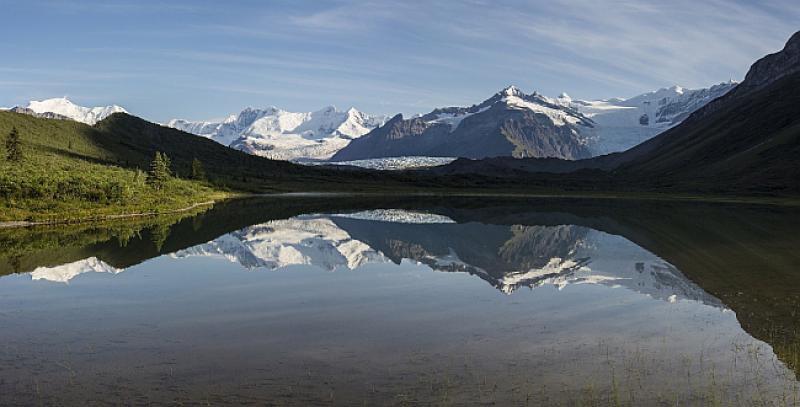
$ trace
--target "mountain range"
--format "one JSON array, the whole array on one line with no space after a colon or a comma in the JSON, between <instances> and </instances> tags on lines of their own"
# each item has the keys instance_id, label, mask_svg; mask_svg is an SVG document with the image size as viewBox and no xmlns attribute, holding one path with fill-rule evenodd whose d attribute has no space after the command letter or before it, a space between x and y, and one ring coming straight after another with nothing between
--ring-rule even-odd
<instances>
[{"instance_id":1,"label":"mountain range","mask_svg":"<svg viewBox=\"0 0 800 407\"><path fill-rule=\"evenodd\" d=\"M405 120L400 114L387 122L387 117L370 115L353 108L343 112L331 106L312 112L290 112L275 107L249 108L220 120L194 121L175 119L168 121L167 126L204 137L251 154L273 159L309 162L331 160L368 168L387 169L420 168L430 159L416 157L479 158L499 156L526 157L550 157L574 160L625 150L679 123L693 111L733 88L737 84L729 82L702 89L690 90L675 86L625 99L618 98L592 101L574 100L565 94L553 99L536 93L528 95L511 85L483 102L472 106L439 108L427 114ZM44 118L69 119L92 125L114 113L127 111L119 106L81 107L64 97L30 102L27 107L16 107L9 110Z\"/></svg>"},{"instance_id":2,"label":"mountain range","mask_svg":"<svg viewBox=\"0 0 800 407\"><path fill-rule=\"evenodd\" d=\"M352 140L362 136L371 130L383 124L386 119L382 116L372 116L351 108L346 111L341 111L332 106L317 111L299 113L282 110L275 107L261 109L247 108L239 113L218 121L190 121L179 119L169 120L167 126L212 139L220 143L252 154L274 159L289 160L325 160L344 147Z\"/></svg>"},{"instance_id":3,"label":"mountain range","mask_svg":"<svg viewBox=\"0 0 800 407\"><path fill-rule=\"evenodd\" d=\"M456 107L440 108L421 116L404 119L402 115L395 116L383 126L352 142L333 156L332 161L360 160L382 157L417 156L460 157L465 158L510 157L519 158L534 157L576 160L624 150L650 138L677 124L695 110L732 89L737 83L727 82L706 89L686 90L677 86L643 94L629 99L613 99L593 101L573 100L565 93L557 98L550 98L537 93L526 94L514 86L507 87L481 103L468 107Z\"/></svg>"}]
</instances>

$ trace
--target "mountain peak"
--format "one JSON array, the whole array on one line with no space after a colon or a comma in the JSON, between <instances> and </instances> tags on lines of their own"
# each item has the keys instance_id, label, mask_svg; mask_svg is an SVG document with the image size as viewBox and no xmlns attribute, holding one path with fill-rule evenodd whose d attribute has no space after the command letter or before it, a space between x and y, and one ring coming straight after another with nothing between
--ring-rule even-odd
<instances>
[{"instance_id":1,"label":"mountain peak","mask_svg":"<svg viewBox=\"0 0 800 407\"><path fill-rule=\"evenodd\" d=\"M33 100L28 103L28 108L35 111L40 110L44 110L49 108L61 106L62 107L77 107L77 105L72 102L65 96L62 97L46 99L39 101Z\"/></svg>"},{"instance_id":2,"label":"mountain peak","mask_svg":"<svg viewBox=\"0 0 800 407\"><path fill-rule=\"evenodd\" d=\"M524 96L524 94L520 89L513 85L511 85L506 87L498 93L507 96L518 96L516 97Z\"/></svg>"},{"instance_id":3,"label":"mountain peak","mask_svg":"<svg viewBox=\"0 0 800 407\"><path fill-rule=\"evenodd\" d=\"M790 37L782 50L765 56L754 63L746 75L742 84L745 88L758 89L763 87L783 77L800 71L800 30Z\"/></svg>"},{"instance_id":4,"label":"mountain peak","mask_svg":"<svg viewBox=\"0 0 800 407\"><path fill-rule=\"evenodd\" d=\"M53 113L86 124L93 125L114 113L128 113L125 109L117 105L113 105L97 107L85 107L77 105L65 97L47 99L40 101L30 101L27 108L38 114Z\"/></svg>"}]
</instances>

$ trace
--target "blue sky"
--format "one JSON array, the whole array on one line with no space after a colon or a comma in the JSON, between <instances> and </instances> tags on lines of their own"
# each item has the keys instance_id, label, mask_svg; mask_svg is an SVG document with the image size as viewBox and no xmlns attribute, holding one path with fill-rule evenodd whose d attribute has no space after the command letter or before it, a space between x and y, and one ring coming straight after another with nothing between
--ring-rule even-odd
<instances>
[{"instance_id":1,"label":"blue sky","mask_svg":"<svg viewBox=\"0 0 800 407\"><path fill-rule=\"evenodd\" d=\"M553 96L565 91L575 98L626 97L674 84L699 88L730 79L741 79L753 60L781 48L790 35L800 28L800 8L795 0L747 2L713 0L635 1L560 0L538 1L289 1L186 1L108 0L22 1L0 0L3 17L0 21L0 106L23 104L32 99L66 96L82 105L120 104L136 115L161 122L176 117L195 119L221 117L247 106L277 106L288 110L311 111L331 104L341 108L354 106L366 112L414 114L449 105L467 105L481 101L508 84Z\"/></svg>"}]
</instances>

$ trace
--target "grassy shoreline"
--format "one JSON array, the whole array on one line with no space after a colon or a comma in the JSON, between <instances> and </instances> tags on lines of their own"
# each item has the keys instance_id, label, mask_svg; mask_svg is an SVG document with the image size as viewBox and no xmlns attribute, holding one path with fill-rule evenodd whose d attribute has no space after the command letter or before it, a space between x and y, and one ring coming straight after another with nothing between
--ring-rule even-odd
<instances>
[{"instance_id":1,"label":"grassy shoreline","mask_svg":"<svg viewBox=\"0 0 800 407\"><path fill-rule=\"evenodd\" d=\"M173 205L160 206L154 209L143 208L135 206L103 207L97 208L98 205L86 205L79 209L77 213L93 212L88 216L75 216L75 207L62 212L37 213L28 211L23 218L0 220L0 229L4 229L37 226L100 222L143 217L148 217L187 212L202 206L212 206L216 203L228 200L259 197L264 198L274 198L299 199L307 197L358 197L385 198L414 196L425 197L537 199L588 199L642 201L668 201L752 205L772 205L788 207L800 207L800 197L769 197L733 196L628 192L623 193L617 192L514 192L455 190L430 190L408 189L409 190L347 192L341 191L290 191L259 194L245 193L219 192L197 197L191 204L177 202Z\"/></svg>"},{"instance_id":2,"label":"grassy shoreline","mask_svg":"<svg viewBox=\"0 0 800 407\"><path fill-rule=\"evenodd\" d=\"M216 200L194 203L186 207L175 209L170 209L159 211L147 212L111 214L85 218L72 218L56 219L41 221L30 221L26 220L10 221L0 221L0 229L4 229L20 227L71 224L91 222L101 222L126 219L157 216L162 215L174 214L184 212L188 212L203 206L213 206Z\"/></svg>"}]
</instances>

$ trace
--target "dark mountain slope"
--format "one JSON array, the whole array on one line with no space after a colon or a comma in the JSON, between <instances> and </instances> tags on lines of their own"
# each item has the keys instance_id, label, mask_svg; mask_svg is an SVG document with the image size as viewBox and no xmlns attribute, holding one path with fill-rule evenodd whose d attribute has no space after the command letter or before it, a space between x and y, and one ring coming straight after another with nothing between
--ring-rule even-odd
<instances>
[{"instance_id":1,"label":"dark mountain slope","mask_svg":"<svg viewBox=\"0 0 800 407\"><path fill-rule=\"evenodd\" d=\"M762 58L752 66L745 79L738 87L694 113L681 125L621 154L621 163L615 171L640 182L649 179L666 186L674 184L696 187L706 186L716 189L725 189L798 192L800 188L800 166L796 163L800 151L800 32L791 38L782 51Z\"/></svg>"},{"instance_id":2,"label":"dark mountain slope","mask_svg":"<svg viewBox=\"0 0 800 407\"><path fill-rule=\"evenodd\" d=\"M221 145L213 141L174 129L158 125L133 116L117 112L97 124L92 130L96 134L93 140L105 150L110 152L119 165L147 168L156 150L166 153L172 161L174 170L179 174L189 174L192 160L196 158L202 162L212 180L249 190L260 190L276 179L290 174L295 175L313 174L315 169L291 164L287 162L270 160L247 154Z\"/></svg>"},{"instance_id":3,"label":"dark mountain slope","mask_svg":"<svg viewBox=\"0 0 800 407\"><path fill-rule=\"evenodd\" d=\"M641 182L648 180L655 182L657 186L682 185L693 187L707 186L716 189L725 189L798 192L800 184L800 166L796 160L800 151L800 74L793 74L756 91L721 100L718 109L693 118L689 123L665 134L652 142L647 142L624 153L623 162L615 171L620 175Z\"/></svg>"}]
</instances>

